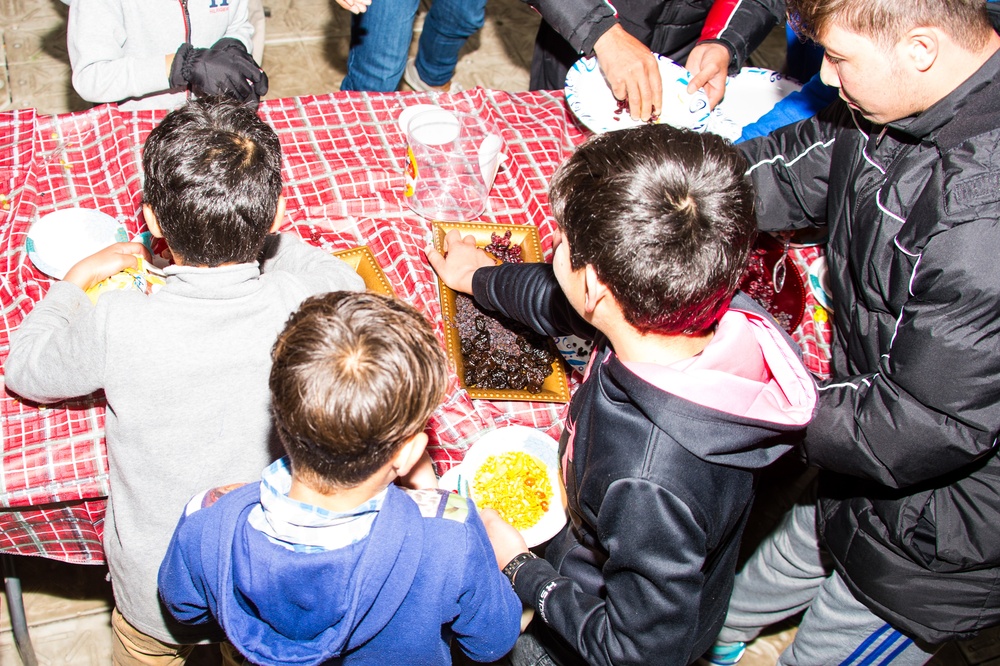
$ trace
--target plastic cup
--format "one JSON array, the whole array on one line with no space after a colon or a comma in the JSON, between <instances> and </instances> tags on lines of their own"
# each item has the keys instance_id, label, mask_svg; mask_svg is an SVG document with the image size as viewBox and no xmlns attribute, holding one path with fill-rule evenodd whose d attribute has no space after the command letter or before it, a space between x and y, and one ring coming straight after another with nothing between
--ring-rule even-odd
<instances>
[{"instance_id":1,"label":"plastic cup","mask_svg":"<svg viewBox=\"0 0 1000 666\"><path fill-rule=\"evenodd\" d=\"M406 126L408 148L407 155L405 196L408 206L416 213L428 219L438 221L466 221L483 214L500 160L501 141L498 134L483 120L477 116L454 113L438 108L421 111L412 116Z\"/></svg>"}]
</instances>

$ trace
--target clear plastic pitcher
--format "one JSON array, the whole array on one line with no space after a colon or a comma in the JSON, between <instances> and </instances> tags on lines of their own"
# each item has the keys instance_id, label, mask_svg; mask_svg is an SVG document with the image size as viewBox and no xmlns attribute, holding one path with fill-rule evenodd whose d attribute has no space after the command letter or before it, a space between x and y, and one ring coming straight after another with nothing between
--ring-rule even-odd
<instances>
[{"instance_id":1,"label":"clear plastic pitcher","mask_svg":"<svg viewBox=\"0 0 1000 666\"><path fill-rule=\"evenodd\" d=\"M463 221L478 217L483 213L500 161L501 142L498 134L482 119L473 115L456 114L439 108L417 112L407 124L406 131L408 146L407 154L405 194L407 204L414 212L428 219L439 221Z\"/></svg>"}]
</instances>

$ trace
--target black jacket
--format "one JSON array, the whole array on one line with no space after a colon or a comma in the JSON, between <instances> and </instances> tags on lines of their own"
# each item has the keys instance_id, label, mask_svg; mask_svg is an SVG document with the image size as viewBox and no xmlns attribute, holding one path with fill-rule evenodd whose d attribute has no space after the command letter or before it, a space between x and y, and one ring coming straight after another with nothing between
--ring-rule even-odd
<instances>
[{"instance_id":1,"label":"black jacket","mask_svg":"<svg viewBox=\"0 0 1000 666\"><path fill-rule=\"evenodd\" d=\"M718 42L727 46L731 52L730 73L734 75L774 27L784 20L785 0L613 0L524 0L539 12L544 20L533 56L531 89L562 89L567 69L580 57L593 55L594 44L608 29L617 24L654 52L683 63L696 43L702 41Z\"/></svg>"},{"instance_id":2,"label":"black jacket","mask_svg":"<svg viewBox=\"0 0 1000 666\"><path fill-rule=\"evenodd\" d=\"M918 116L874 127L839 101L818 116L743 145L759 195L758 218L762 227L773 229L829 225L828 259L834 303L833 379L821 386L819 413L808 429L805 449L810 462L822 468L818 519L821 535L846 583L861 602L898 629L931 643L967 636L1000 622L1000 468L996 450L1000 422L1000 56L1000 52L952 93Z\"/></svg>"},{"instance_id":3,"label":"black jacket","mask_svg":"<svg viewBox=\"0 0 1000 666\"><path fill-rule=\"evenodd\" d=\"M745 415L740 416L690 402L644 381L617 359L604 337L594 332L570 307L546 263L481 269L474 275L475 300L550 335L573 333L596 339L588 374L573 396L559 452L569 469L565 478L570 522L546 547L546 560L532 560L517 572L515 589L524 604L534 608L547 627L588 664L688 664L710 647L723 622L734 579L739 542L753 498L758 470L784 454L801 435L803 426L782 424ZM751 313L769 333L759 348L776 368L787 414L807 423L815 403L815 386L783 331L749 297L738 295L732 308ZM581 658L548 645L566 665L580 663ZM737 390L729 377L718 379L719 394Z\"/></svg>"}]
</instances>

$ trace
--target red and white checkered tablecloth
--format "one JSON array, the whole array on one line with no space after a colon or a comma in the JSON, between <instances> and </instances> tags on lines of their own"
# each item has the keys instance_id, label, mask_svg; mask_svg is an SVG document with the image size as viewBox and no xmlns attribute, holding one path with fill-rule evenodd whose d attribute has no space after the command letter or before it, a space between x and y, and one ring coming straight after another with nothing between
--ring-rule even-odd
<instances>
[{"instance_id":1,"label":"red and white checkered tablecloth","mask_svg":"<svg viewBox=\"0 0 1000 666\"><path fill-rule=\"evenodd\" d=\"M367 244L398 296L422 310L444 335L435 277L421 251L431 243L431 224L407 209L402 196L405 139L395 120L403 107L427 102L484 116L500 130L508 157L491 193L482 221L538 226L545 255L550 254L553 223L547 203L547 184L555 168L587 134L571 117L560 93L511 93L480 89L435 99L424 93L342 93L265 101L260 115L274 127L282 143L287 214L284 230L293 230L310 243L334 251ZM107 105L71 115L43 116L29 110L0 113L0 365L9 353L9 336L52 283L30 263L24 247L28 227L46 213L69 207L96 208L117 218L134 236L141 232L141 145L163 112L124 112ZM103 433L105 404L100 394L46 407L21 402L6 390L0 397L3 449L0 473L0 550L37 555L73 562L102 563L100 540L105 498L109 491ZM549 403L472 401L453 377L448 397L432 418L431 453L441 473L460 461L469 445L485 430L513 423L538 428L558 438L566 405ZM798 333L813 371L825 373L822 322L814 318L812 301ZM150 380L156 383L155 353L150 352ZM801 271L808 261L792 256Z\"/></svg>"}]
</instances>

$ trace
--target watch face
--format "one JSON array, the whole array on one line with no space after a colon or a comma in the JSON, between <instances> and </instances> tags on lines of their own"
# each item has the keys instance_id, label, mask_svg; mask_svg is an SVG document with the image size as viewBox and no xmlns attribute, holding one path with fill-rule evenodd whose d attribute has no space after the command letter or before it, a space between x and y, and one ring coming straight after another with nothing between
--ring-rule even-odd
<instances>
[{"instance_id":1,"label":"watch face","mask_svg":"<svg viewBox=\"0 0 1000 666\"><path fill-rule=\"evenodd\" d=\"M515 574L524 563L532 559L537 559L537 555L529 551L520 554L516 556L503 568L502 572L513 584L513 578Z\"/></svg>"}]
</instances>

